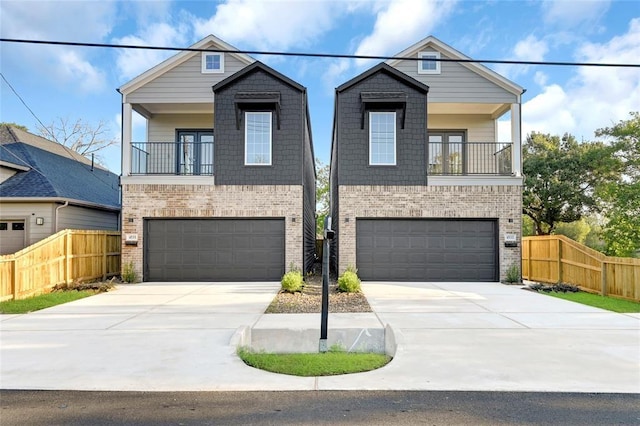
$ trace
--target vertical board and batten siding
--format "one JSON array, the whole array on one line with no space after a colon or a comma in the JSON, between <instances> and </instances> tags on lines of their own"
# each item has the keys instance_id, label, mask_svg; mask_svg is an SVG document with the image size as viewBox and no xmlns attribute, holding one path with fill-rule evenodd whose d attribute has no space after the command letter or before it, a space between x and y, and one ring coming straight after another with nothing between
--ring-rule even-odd
<instances>
[{"instance_id":1,"label":"vertical board and batten siding","mask_svg":"<svg viewBox=\"0 0 640 426\"><path fill-rule=\"evenodd\" d=\"M213 109L211 114L155 114L148 122L148 142L176 142L176 129L213 129L214 124ZM209 88L210 99L213 100L213 94Z\"/></svg>"},{"instance_id":2,"label":"vertical board and batten siding","mask_svg":"<svg viewBox=\"0 0 640 426\"><path fill-rule=\"evenodd\" d=\"M78 206L68 206L59 210L58 225L59 230L69 229L92 230L117 230L119 226L119 214L116 212L99 210Z\"/></svg>"},{"instance_id":3,"label":"vertical board and batten siding","mask_svg":"<svg viewBox=\"0 0 640 426\"><path fill-rule=\"evenodd\" d=\"M227 52L224 57L224 73L212 73L202 74L201 69L201 53L197 52L189 59L127 95L127 103L181 103L200 103L213 102L212 86L248 65Z\"/></svg>"},{"instance_id":4,"label":"vertical board and batten siding","mask_svg":"<svg viewBox=\"0 0 640 426\"><path fill-rule=\"evenodd\" d=\"M306 119L304 121L303 142L304 156L302 165L303 169L304 188L303 201L303 233L304 237L303 252L304 250L303 260L305 272L308 272L312 270L315 259L316 223L315 217L316 203L316 195L315 162L311 145L311 139L310 130Z\"/></svg>"},{"instance_id":5,"label":"vertical board and batten siding","mask_svg":"<svg viewBox=\"0 0 640 426\"><path fill-rule=\"evenodd\" d=\"M51 203L2 203L0 215L0 219L4 220L15 219L20 220L25 219L26 245L28 246L48 237L55 232L55 204ZM43 225L36 225L36 217L41 217L45 220Z\"/></svg>"},{"instance_id":6,"label":"vertical board and batten siding","mask_svg":"<svg viewBox=\"0 0 640 426\"><path fill-rule=\"evenodd\" d=\"M397 63L394 68L429 86L429 103L463 102L468 103L516 103L518 97L482 76L470 70L461 64L454 62L441 62L441 74L418 74L418 61L408 61L404 60ZM450 58L441 52L442 59Z\"/></svg>"},{"instance_id":7,"label":"vertical board and batten siding","mask_svg":"<svg viewBox=\"0 0 640 426\"><path fill-rule=\"evenodd\" d=\"M427 121L429 130L466 130L466 142L495 142L497 138L495 132L495 120L488 115L454 115L428 114Z\"/></svg>"}]
</instances>

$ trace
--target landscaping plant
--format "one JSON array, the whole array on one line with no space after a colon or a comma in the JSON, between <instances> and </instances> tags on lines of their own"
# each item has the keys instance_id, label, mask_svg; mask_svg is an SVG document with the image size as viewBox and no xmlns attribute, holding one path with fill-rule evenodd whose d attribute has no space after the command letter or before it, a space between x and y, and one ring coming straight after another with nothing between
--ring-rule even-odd
<instances>
[{"instance_id":1,"label":"landscaping plant","mask_svg":"<svg viewBox=\"0 0 640 426\"><path fill-rule=\"evenodd\" d=\"M292 270L286 273L282 278L281 282L281 286L282 290L289 293L293 293L301 291L303 286L303 277L299 270Z\"/></svg>"},{"instance_id":2,"label":"landscaping plant","mask_svg":"<svg viewBox=\"0 0 640 426\"><path fill-rule=\"evenodd\" d=\"M357 271L352 267L348 267L346 271L338 278L338 288L341 292L358 293L361 291L361 282L357 275Z\"/></svg>"}]
</instances>

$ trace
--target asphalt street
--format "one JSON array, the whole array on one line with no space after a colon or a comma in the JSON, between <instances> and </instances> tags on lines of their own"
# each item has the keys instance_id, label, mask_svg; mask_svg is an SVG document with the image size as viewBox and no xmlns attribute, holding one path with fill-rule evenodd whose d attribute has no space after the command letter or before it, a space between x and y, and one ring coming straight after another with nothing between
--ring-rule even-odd
<instances>
[{"instance_id":1,"label":"asphalt street","mask_svg":"<svg viewBox=\"0 0 640 426\"><path fill-rule=\"evenodd\" d=\"M350 391L239 392L98 392L76 391L19 391L1 390L0 395L0 422L3 426L16 425L109 425L117 424L136 425L295 425L339 424L360 425L539 425L640 425L640 394L535 393L509 392Z\"/></svg>"}]
</instances>

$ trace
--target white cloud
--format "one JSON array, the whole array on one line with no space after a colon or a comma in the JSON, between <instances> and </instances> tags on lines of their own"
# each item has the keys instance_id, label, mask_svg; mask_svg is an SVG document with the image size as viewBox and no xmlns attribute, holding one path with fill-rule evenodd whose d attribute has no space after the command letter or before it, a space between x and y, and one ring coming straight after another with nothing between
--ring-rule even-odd
<instances>
[{"instance_id":1,"label":"white cloud","mask_svg":"<svg viewBox=\"0 0 640 426\"><path fill-rule=\"evenodd\" d=\"M213 34L232 44L244 46L250 46L258 50L286 50L292 47L303 47L311 45L323 34L330 30L336 23L336 18L342 13L349 12L356 9L357 4L350 2L324 1L282 1L228 0L218 6L215 14L208 19L196 19L194 23L194 29L196 36L200 38Z\"/></svg>"},{"instance_id":2,"label":"white cloud","mask_svg":"<svg viewBox=\"0 0 640 426\"><path fill-rule=\"evenodd\" d=\"M373 32L362 40L355 53L359 55L385 55L397 53L429 35L437 25L453 12L456 2L452 1L426 0L389 0L382 9L378 10Z\"/></svg>"},{"instance_id":3,"label":"white cloud","mask_svg":"<svg viewBox=\"0 0 640 426\"><path fill-rule=\"evenodd\" d=\"M546 86L548 79L549 78L547 74L542 71L537 71L534 75L534 82L538 85L542 87Z\"/></svg>"},{"instance_id":4,"label":"white cloud","mask_svg":"<svg viewBox=\"0 0 640 426\"><path fill-rule=\"evenodd\" d=\"M111 32L116 19L116 3L111 1L64 2L44 1L33 2L22 1L1 1L0 6L0 34L6 38L14 38L65 41L100 42ZM105 73L91 63L91 58L98 54L95 50L56 46L36 45L17 45L7 44L2 46L3 60L18 64L27 72L33 69L41 69L44 63L50 69L51 75L57 77L57 83L70 84L84 92L99 91L105 87Z\"/></svg>"},{"instance_id":5,"label":"white cloud","mask_svg":"<svg viewBox=\"0 0 640 426\"><path fill-rule=\"evenodd\" d=\"M608 9L610 4L610 0L590 0L586 1L568 0L547 0L542 3L543 20L548 24L558 25L565 29L574 28L582 24L586 24L593 25L603 16Z\"/></svg>"},{"instance_id":6,"label":"white cloud","mask_svg":"<svg viewBox=\"0 0 640 426\"><path fill-rule=\"evenodd\" d=\"M144 27L144 30L138 35L130 35L114 39L115 44L135 45L177 47L182 47L191 44L188 37L189 31L188 25L184 23L173 26L167 23L155 23ZM142 49L124 49L118 51L116 62L120 77L122 81L128 80L138 75L176 53L175 51L148 50Z\"/></svg>"},{"instance_id":7,"label":"white cloud","mask_svg":"<svg viewBox=\"0 0 640 426\"><path fill-rule=\"evenodd\" d=\"M636 68L580 67L563 89L554 83L544 87L544 91L523 105L523 135L533 130L546 133L561 134L568 132L573 134L579 139L593 139L595 130L627 118L629 111L640 111L640 70ZM628 32L602 43L584 43L576 49L576 59L583 62L622 63L636 63L640 57L640 17L630 21Z\"/></svg>"},{"instance_id":8,"label":"white cloud","mask_svg":"<svg viewBox=\"0 0 640 426\"><path fill-rule=\"evenodd\" d=\"M543 61L549 50L547 42L543 39L539 39L531 33L524 39L518 41L514 47L511 55L509 59L519 61L534 61L536 62ZM494 67L497 72L509 78L514 78L525 73L530 69L530 65L508 64L499 64Z\"/></svg>"}]
</instances>

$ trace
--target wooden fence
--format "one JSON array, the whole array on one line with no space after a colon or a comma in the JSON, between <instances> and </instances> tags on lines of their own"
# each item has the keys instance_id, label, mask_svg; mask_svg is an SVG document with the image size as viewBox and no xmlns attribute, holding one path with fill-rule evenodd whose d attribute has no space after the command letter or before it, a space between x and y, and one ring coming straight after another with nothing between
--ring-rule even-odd
<instances>
[{"instance_id":1,"label":"wooden fence","mask_svg":"<svg viewBox=\"0 0 640 426\"><path fill-rule=\"evenodd\" d=\"M567 283L579 286L583 290L626 299L640 301L640 259L610 257L576 242L562 235L523 237L522 242L522 275L524 279L548 283Z\"/></svg>"},{"instance_id":2,"label":"wooden fence","mask_svg":"<svg viewBox=\"0 0 640 426\"><path fill-rule=\"evenodd\" d=\"M12 299L20 299L46 292L58 284L69 283L101 278L102 279L120 274L120 259L121 237L119 232L107 231L63 230L12 255L0 256L0 301Z\"/></svg>"}]
</instances>

